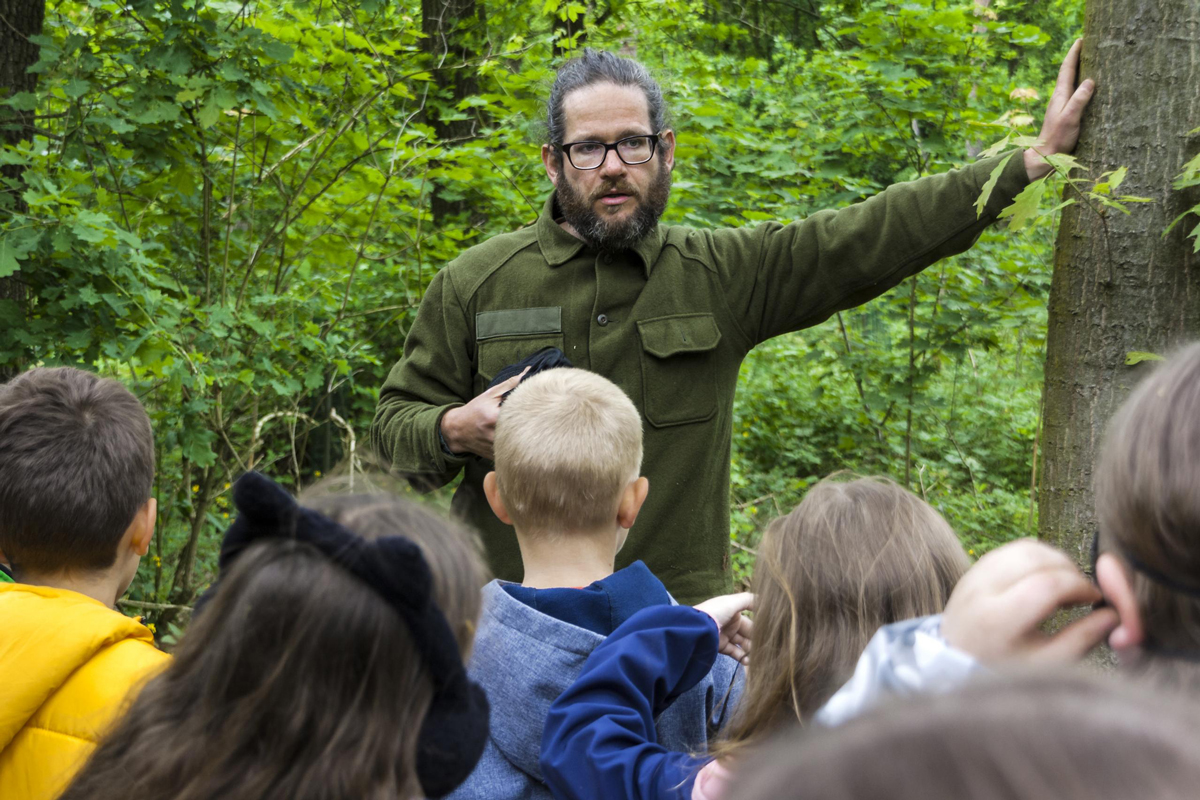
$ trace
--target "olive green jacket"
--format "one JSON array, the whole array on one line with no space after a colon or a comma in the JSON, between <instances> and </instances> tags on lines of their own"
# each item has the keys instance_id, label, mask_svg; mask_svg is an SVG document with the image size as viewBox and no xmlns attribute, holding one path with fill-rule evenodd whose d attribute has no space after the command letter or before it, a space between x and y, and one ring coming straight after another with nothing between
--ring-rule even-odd
<instances>
[{"instance_id":1,"label":"olive green jacket","mask_svg":"<svg viewBox=\"0 0 1200 800\"><path fill-rule=\"evenodd\" d=\"M444 453L438 437L441 416L484 390L498 370L546 346L560 347L574 365L607 376L629 395L645 419L644 473L650 480L650 494L620 556L618 568L641 558L681 602L692 602L729 590L729 479L733 401L740 363L753 346L777 335L818 324L840 310L860 305L938 260L964 250L1028 182L1021 157L1010 160L980 218L973 206L998 159L993 157L963 169L893 186L862 203L788 224L708 230L660 225L629 253L600 257L555 223L552 198L535 224L470 248L432 278L403 351L383 387L371 432L372 446L397 470L440 487L466 467L453 504L456 511L482 532L491 567L499 579L521 580L522 566L514 533L493 515L480 488L491 463L477 456L455 457Z\"/></svg>"}]
</instances>

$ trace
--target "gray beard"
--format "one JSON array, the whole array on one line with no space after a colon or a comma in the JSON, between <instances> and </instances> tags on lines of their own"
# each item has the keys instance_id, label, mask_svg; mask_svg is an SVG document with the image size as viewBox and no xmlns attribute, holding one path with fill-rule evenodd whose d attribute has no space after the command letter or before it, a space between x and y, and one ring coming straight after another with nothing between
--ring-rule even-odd
<instances>
[{"instance_id":1,"label":"gray beard","mask_svg":"<svg viewBox=\"0 0 1200 800\"><path fill-rule=\"evenodd\" d=\"M573 188L563 175L555 191L556 200L565 220L590 247L602 253L615 253L631 249L655 228L667 205L671 184L671 172L660 162L660 168L644 197L630 193L638 205L632 215L622 222L611 222L593 210L591 201ZM615 184L607 184L598 189L592 200L617 188L626 191L628 187Z\"/></svg>"}]
</instances>

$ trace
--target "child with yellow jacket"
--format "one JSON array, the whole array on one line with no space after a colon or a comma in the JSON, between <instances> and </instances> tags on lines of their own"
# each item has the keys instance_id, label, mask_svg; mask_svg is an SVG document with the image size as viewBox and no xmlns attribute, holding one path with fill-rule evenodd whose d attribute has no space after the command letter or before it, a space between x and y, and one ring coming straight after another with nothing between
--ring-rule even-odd
<instances>
[{"instance_id":1,"label":"child with yellow jacket","mask_svg":"<svg viewBox=\"0 0 1200 800\"><path fill-rule=\"evenodd\" d=\"M113 608L134 577L140 558L149 550L156 514L156 501L150 496L154 473L154 449L149 419L137 399L118 383L72 368L37 368L0 387L0 561L7 562L15 582L0 581L0 766L0 786L5 800L51 800L63 790L139 687L170 660L155 647L151 631Z\"/></svg>"}]
</instances>

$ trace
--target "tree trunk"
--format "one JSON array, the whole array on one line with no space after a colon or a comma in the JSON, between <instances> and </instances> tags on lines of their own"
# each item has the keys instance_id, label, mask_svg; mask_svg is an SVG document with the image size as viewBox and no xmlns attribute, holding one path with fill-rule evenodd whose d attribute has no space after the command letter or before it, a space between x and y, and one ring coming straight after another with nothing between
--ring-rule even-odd
<instances>
[{"instance_id":1,"label":"tree trunk","mask_svg":"<svg viewBox=\"0 0 1200 800\"><path fill-rule=\"evenodd\" d=\"M39 58L39 47L29 41L29 37L42 34L45 5L44 0L0 0L0 98L6 98L19 92L34 92L38 76L27 71ZM0 165L0 216L27 211L20 188L23 181L23 168L19 165ZM0 106L0 143L11 145L33 137L34 112L14 110L7 106ZM0 302L12 302L23 317L28 303L25 284L20 274L0 278ZM5 382L15 375L22 366L18 363L0 363L0 382ZM9 188L9 181L16 183L17 191Z\"/></svg>"},{"instance_id":2,"label":"tree trunk","mask_svg":"<svg viewBox=\"0 0 1200 800\"><path fill-rule=\"evenodd\" d=\"M478 92L478 82L473 68L461 66L469 63L474 54L470 44L472 26L480 20L482 6L477 8L476 0L422 0L423 49L434 59L434 74L440 97L449 112L455 112L458 102ZM475 132L475 119L443 120L443 114L436 109L431 112L427 104L426 114L440 142L452 147L473 137ZM431 190L431 208L435 225L441 224L446 217L463 213L468 206L465 200L444 197L444 187L435 180Z\"/></svg>"},{"instance_id":3,"label":"tree trunk","mask_svg":"<svg viewBox=\"0 0 1200 800\"><path fill-rule=\"evenodd\" d=\"M1039 536L1085 563L1094 528L1092 473L1107 422L1148 367L1124 365L1129 351L1165 352L1200 335L1200 261L1185 235L1192 225L1180 224L1165 239L1162 232L1181 212L1197 202L1197 195L1173 190L1170 185L1186 160L1200 148L1200 136L1188 133L1200 126L1200 8L1196 0L1088 0L1082 58L1083 77L1094 77L1097 89L1086 115L1076 155L1094 178L1106 171L1128 166L1128 176L1118 193L1152 198L1152 203L1129 205L1129 216L1111 209L1101 216L1081 201L1065 210L1058 235L1050 299L1044 394L1044 468L1039 499Z\"/></svg>"}]
</instances>

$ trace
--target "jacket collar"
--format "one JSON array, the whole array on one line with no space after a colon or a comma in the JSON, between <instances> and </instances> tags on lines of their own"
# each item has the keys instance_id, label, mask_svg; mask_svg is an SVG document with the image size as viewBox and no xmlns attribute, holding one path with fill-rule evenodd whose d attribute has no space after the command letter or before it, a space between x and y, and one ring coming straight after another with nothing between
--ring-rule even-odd
<instances>
[{"instance_id":1,"label":"jacket collar","mask_svg":"<svg viewBox=\"0 0 1200 800\"><path fill-rule=\"evenodd\" d=\"M556 220L559 215L554 191L547 198L536 224L539 244L543 256L550 267L558 267L574 258L586 247L585 243L566 231ZM633 251L641 261L647 280L662 250L664 236L662 226L657 224L654 229L635 245Z\"/></svg>"}]
</instances>

